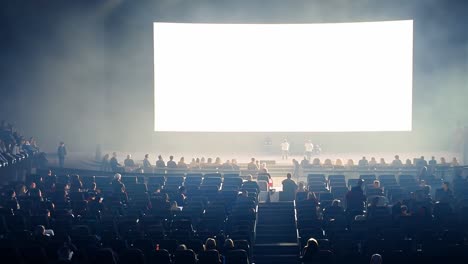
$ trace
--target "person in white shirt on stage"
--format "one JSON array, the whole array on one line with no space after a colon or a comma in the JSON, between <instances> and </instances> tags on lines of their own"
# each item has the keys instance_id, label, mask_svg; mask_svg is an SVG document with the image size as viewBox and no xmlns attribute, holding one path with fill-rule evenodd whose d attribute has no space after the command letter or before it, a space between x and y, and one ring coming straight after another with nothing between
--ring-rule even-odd
<instances>
[{"instance_id":1,"label":"person in white shirt on stage","mask_svg":"<svg viewBox=\"0 0 468 264\"><path fill-rule=\"evenodd\" d=\"M305 143L305 154L308 160L309 160L310 162L311 158L313 152L314 146L312 142L310 141L312 140L307 140Z\"/></svg>"},{"instance_id":2,"label":"person in white shirt on stage","mask_svg":"<svg viewBox=\"0 0 468 264\"><path fill-rule=\"evenodd\" d=\"M289 151L290 144L288 143L287 139L283 139L285 140L281 143L282 157L283 161L285 159L287 160L288 159Z\"/></svg>"}]
</instances>

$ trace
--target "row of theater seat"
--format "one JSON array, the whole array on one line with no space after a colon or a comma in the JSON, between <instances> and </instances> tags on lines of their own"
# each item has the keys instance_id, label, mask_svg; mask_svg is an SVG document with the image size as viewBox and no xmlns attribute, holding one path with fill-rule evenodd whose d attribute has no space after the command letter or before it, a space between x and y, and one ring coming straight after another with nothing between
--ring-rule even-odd
<instances>
[{"instance_id":1,"label":"row of theater seat","mask_svg":"<svg viewBox=\"0 0 468 264\"><path fill-rule=\"evenodd\" d=\"M179 186L198 186L198 191L187 193L186 203L182 211L172 211L165 207L161 207L161 197L153 196L152 189L148 190L145 180L151 180L135 177L122 177L128 198L124 203L112 190L109 177L95 177L91 176L81 177L84 189L89 189L94 183L102 192L98 195L103 198L102 207L96 207L97 200L89 200L86 192L79 191L69 192L64 202L53 200L53 194L44 190L45 197L36 199L31 197L19 198L20 206L25 208L2 211L2 227L1 232L5 238L2 245L13 245L20 248L31 241L31 232L37 224L41 224L54 230L59 238L65 235L71 235L73 242L79 244L86 252L91 245L95 248L110 247L119 252L119 244L137 248L144 247L143 251L153 249L158 245L161 250L166 249L170 255L175 255L175 246L184 242L196 252L200 242L209 237L227 237L234 240L237 248L245 250L247 255L251 256L251 246L256 215L256 206L258 199L258 189L245 187L240 177L226 177L220 182L221 177L199 177L194 175L189 177L164 177L157 183L163 195L168 194L168 199L172 199ZM45 177L33 174L28 181L43 182ZM243 197L241 202L238 198L238 192L244 188L248 190L248 197ZM56 183L70 183L70 177L59 176ZM52 211L52 218L45 215L45 207ZM236 186L229 190L222 190L221 186ZM15 187L18 182L13 182L4 189ZM215 189L208 188L204 191L204 186L215 186ZM50 202L54 202L55 208L50 208ZM96 235L99 239L96 243ZM212 190L211 195L207 194Z\"/></svg>"}]
</instances>

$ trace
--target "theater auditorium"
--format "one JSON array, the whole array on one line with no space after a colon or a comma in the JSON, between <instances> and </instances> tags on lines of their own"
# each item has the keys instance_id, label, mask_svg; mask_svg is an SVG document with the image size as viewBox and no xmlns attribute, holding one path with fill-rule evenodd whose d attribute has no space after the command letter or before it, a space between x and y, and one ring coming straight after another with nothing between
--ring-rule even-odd
<instances>
[{"instance_id":1,"label":"theater auditorium","mask_svg":"<svg viewBox=\"0 0 468 264\"><path fill-rule=\"evenodd\" d=\"M468 1L460 0L99 0L5 0L0 2L0 175L0 263L38 264L253 264L468 263L468 30Z\"/></svg>"}]
</instances>

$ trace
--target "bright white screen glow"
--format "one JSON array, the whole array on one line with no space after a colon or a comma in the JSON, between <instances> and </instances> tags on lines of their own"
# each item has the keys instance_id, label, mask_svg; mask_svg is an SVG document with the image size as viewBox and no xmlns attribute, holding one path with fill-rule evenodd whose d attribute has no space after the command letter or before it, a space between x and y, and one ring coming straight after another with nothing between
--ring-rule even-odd
<instances>
[{"instance_id":1,"label":"bright white screen glow","mask_svg":"<svg viewBox=\"0 0 468 264\"><path fill-rule=\"evenodd\" d=\"M412 127L412 73L413 21L399 21L321 24L208 24L154 23L154 43L155 131L260 132L341 132L364 131L410 131Z\"/></svg>"}]
</instances>

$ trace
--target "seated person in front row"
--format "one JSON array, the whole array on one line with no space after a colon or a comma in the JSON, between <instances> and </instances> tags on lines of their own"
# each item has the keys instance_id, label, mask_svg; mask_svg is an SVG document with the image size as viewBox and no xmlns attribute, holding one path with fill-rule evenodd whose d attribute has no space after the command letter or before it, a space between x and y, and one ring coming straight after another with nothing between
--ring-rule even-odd
<instances>
[{"instance_id":1,"label":"seated person in front row","mask_svg":"<svg viewBox=\"0 0 468 264\"><path fill-rule=\"evenodd\" d=\"M395 155L394 158L396 158L392 161L391 165L397 167L399 167L403 165L401 159L400 161L399 155Z\"/></svg>"},{"instance_id":2,"label":"seated person in front row","mask_svg":"<svg viewBox=\"0 0 468 264\"><path fill-rule=\"evenodd\" d=\"M259 169L259 168L256 163L255 160L255 158L251 158L251 162L249 162L247 166L247 170L252 171L258 171Z\"/></svg>"}]
</instances>

